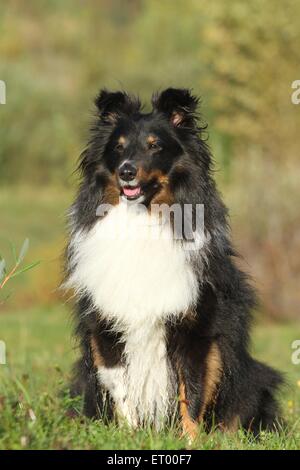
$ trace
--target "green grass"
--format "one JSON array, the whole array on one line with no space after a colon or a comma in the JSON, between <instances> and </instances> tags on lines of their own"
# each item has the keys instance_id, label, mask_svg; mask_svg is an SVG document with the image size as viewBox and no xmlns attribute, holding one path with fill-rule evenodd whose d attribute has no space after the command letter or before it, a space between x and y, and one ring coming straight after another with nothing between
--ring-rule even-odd
<instances>
[{"instance_id":1,"label":"green grass","mask_svg":"<svg viewBox=\"0 0 300 470\"><path fill-rule=\"evenodd\" d=\"M187 447L187 442L179 437L178 429L174 428L157 433L151 430L133 431L126 427L113 424L107 427L99 422L91 422L81 416L74 417L70 412L70 405L80 410L81 404L79 399L71 400L66 391L72 363L76 356L76 348L71 336L72 324L69 310L66 306L59 305L49 308L34 308L27 310L0 312L0 338L6 342L7 352L7 365L0 365L0 449L181 449ZM192 447L204 449L295 449L300 447L300 424L299 420L300 400L300 365L296 366L291 363L291 342L300 337L300 331L296 324L285 325L265 324L256 328L253 335L255 340L253 350L255 356L279 368L286 373L289 384L284 391L281 398L283 413L288 423L287 429L275 434L264 433L259 441L255 441L240 430L237 434L225 435L217 431L208 435L202 433Z\"/></svg>"}]
</instances>

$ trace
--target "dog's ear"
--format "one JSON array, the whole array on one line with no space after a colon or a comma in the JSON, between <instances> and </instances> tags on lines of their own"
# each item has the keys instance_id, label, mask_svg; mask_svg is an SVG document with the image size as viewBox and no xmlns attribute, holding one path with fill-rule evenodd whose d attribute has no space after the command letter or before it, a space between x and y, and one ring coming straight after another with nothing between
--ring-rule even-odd
<instances>
[{"instance_id":1,"label":"dog's ear","mask_svg":"<svg viewBox=\"0 0 300 470\"><path fill-rule=\"evenodd\" d=\"M197 97L193 96L188 89L182 89L168 88L159 94L155 94L152 99L153 108L167 116L174 127L193 127L196 123L196 118L195 114L199 101Z\"/></svg>"},{"instance_id":2,"label":"dog's ear","mask_svg":"<svg viewBox=\"0 0 300 470\"><path fill-rule=\"evenodd\" d=\"M115 92L111 92L105 89L102 89L95 99L95 104L98 109L100 116L103 121L108 123L115 124L121 115L129 115L139 111L140 107L140 101L124 92L119 91Z\"/></svg>"}]
</instances>

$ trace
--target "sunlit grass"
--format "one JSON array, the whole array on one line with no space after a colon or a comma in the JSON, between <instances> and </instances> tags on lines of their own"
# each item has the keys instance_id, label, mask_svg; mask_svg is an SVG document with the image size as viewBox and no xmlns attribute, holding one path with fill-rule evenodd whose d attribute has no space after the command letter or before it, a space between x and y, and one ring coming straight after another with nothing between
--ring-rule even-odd
<instances>
[{"instance_id":1,"label":"sunlit grass","mask_svg":"<svg viewBox=\"0 0 300 470\"><path fill-rule=\"evenodd\" d=\"M0 313L0 336L7 344L7 364L0 366L0 448L60 449L64 448L105 449L181 449L189 446L185 439L181 438L176 425L159 433L149 430L131 431L124 425L118 426L114 423L106 427L98 422L92 422L81 416L74 417L69 409L81 410L81 399L72 400L68 395L67 386L70 376L71 366L76 356L75 344L71 337L72 325L69 309L60 305L50 308L42 308L5 312ZM262 433L260 440L254 440L252 436L240 430L235 434L224 434L217 430L207 435L203 431L191 447L202 449L296 449L300 442L300 423L299 419L300 403L300 366L291 364L291 343L300 333L295 324L285 325L259 325L254 332L254 353L257 357L282 370L289 382L281 397L282 410L288 424L287 428L274 433Z\"/></svg>"}]
</instances>

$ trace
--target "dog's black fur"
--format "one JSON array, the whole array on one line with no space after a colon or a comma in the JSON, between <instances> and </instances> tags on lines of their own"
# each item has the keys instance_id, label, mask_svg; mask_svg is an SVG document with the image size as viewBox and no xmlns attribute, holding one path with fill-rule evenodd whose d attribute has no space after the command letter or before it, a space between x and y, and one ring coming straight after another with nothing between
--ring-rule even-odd
<instances>
[{"instance_id":1,"label":"dog's black fur","mask_svg":"<svg viewBox=\"0 0 300 470\"><path fill-rule=\"evenodd\" d=\"M195 315L167 324L167 348L170 361L177 375L177 383L180 399L178 408L185 428L191 434L190 425L202 420L208 431L214 423L226 429L236 429L237 424L256 433L262 428L273 428L279 415L275 394L282 383L281 375L269 367L253 359L249 353L249 331L251 320L251 311L255 305L255 296L245 274L238 269L234 259L236 255L230 240L226 207L222 202L212 177L212 159L196 114L198 101L187 89L168 89L153 97L153 112L146 114L142 112L139 100L121 92L102 91L96 99L98 114L92 129L90 141L81 158L80 167L82 179L78 195L72 207L71 226L74 234L80 229L90 229L96 221L96 208L102 202L116 203L114 198L123 191L114 178L125 158L134 161L142 173L140 183L145 199L145 205L150 206L153 200L192 204L203 203L205 208L205 229L211 237L204 259L200 254L193 255L194 270L199 271L200 292ZM105 403L105 409L102 401L101 386L97 381L95 363L91 348L91 337L96 339L98 351L107 367L112 367L120 363L124 346L121 333L114 332L113 325L108 323L92 304L88 295L84 295L77 301L77 333L81 341L82 358L77 365L76 389L84 394L84 412L91 417L111 418L113 414L113 403L111 399ZM213 344L217 351L214 361L220 361L216 369L208 356ZM161 175L168 177L168 195L162 193ZM72 246L68 251L68 271L72 271ZM145 138L148 134L155 137L153 145L145 146ZM126 135L127 145L120 144L120 136Z\"/></svg>"}]
</instances>

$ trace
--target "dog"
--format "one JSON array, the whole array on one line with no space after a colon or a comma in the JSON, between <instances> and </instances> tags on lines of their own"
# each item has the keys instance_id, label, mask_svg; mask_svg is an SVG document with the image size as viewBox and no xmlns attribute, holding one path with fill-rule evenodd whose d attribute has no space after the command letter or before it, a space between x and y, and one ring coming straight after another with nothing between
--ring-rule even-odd
<instances>
[{"instance_id":1,"label":"dog","mask_svg":"<svg viewBox=\"0 0 300 470\"><path fill-rule=\"evenodd\" d=\"M87 146L80 158L79 168L81 179L79 190L69 213L70 237L66 252L66 288L73 288L76 298L76 332L80 340L81 357L75 368L74 390L83 394L85 416L106 421L113 419L123 420L134 428L147 425L160 429L175 419L181 424L183 433L194 439L201 424L207 432L216 426L226 431L235 431L240 427L257 434L262 429L274 429L280 416L276 395L283 381L280 373L252 358L249 352L249 331L251 324L251 312L256 304L256 295L246 275L235 264L236 253L231 243L227 210L214 183L212 157L204 136L205 126L201 126L198 111L199 99L186 89L169 88L152 96L152 112L143 112L139 99L125 92L101 90L95 101L97 111ZM179 221L172 207L191 211ZM203 207L203 223L196 223L195 216L198 206Z\"/></svg>"}]
</instances>

